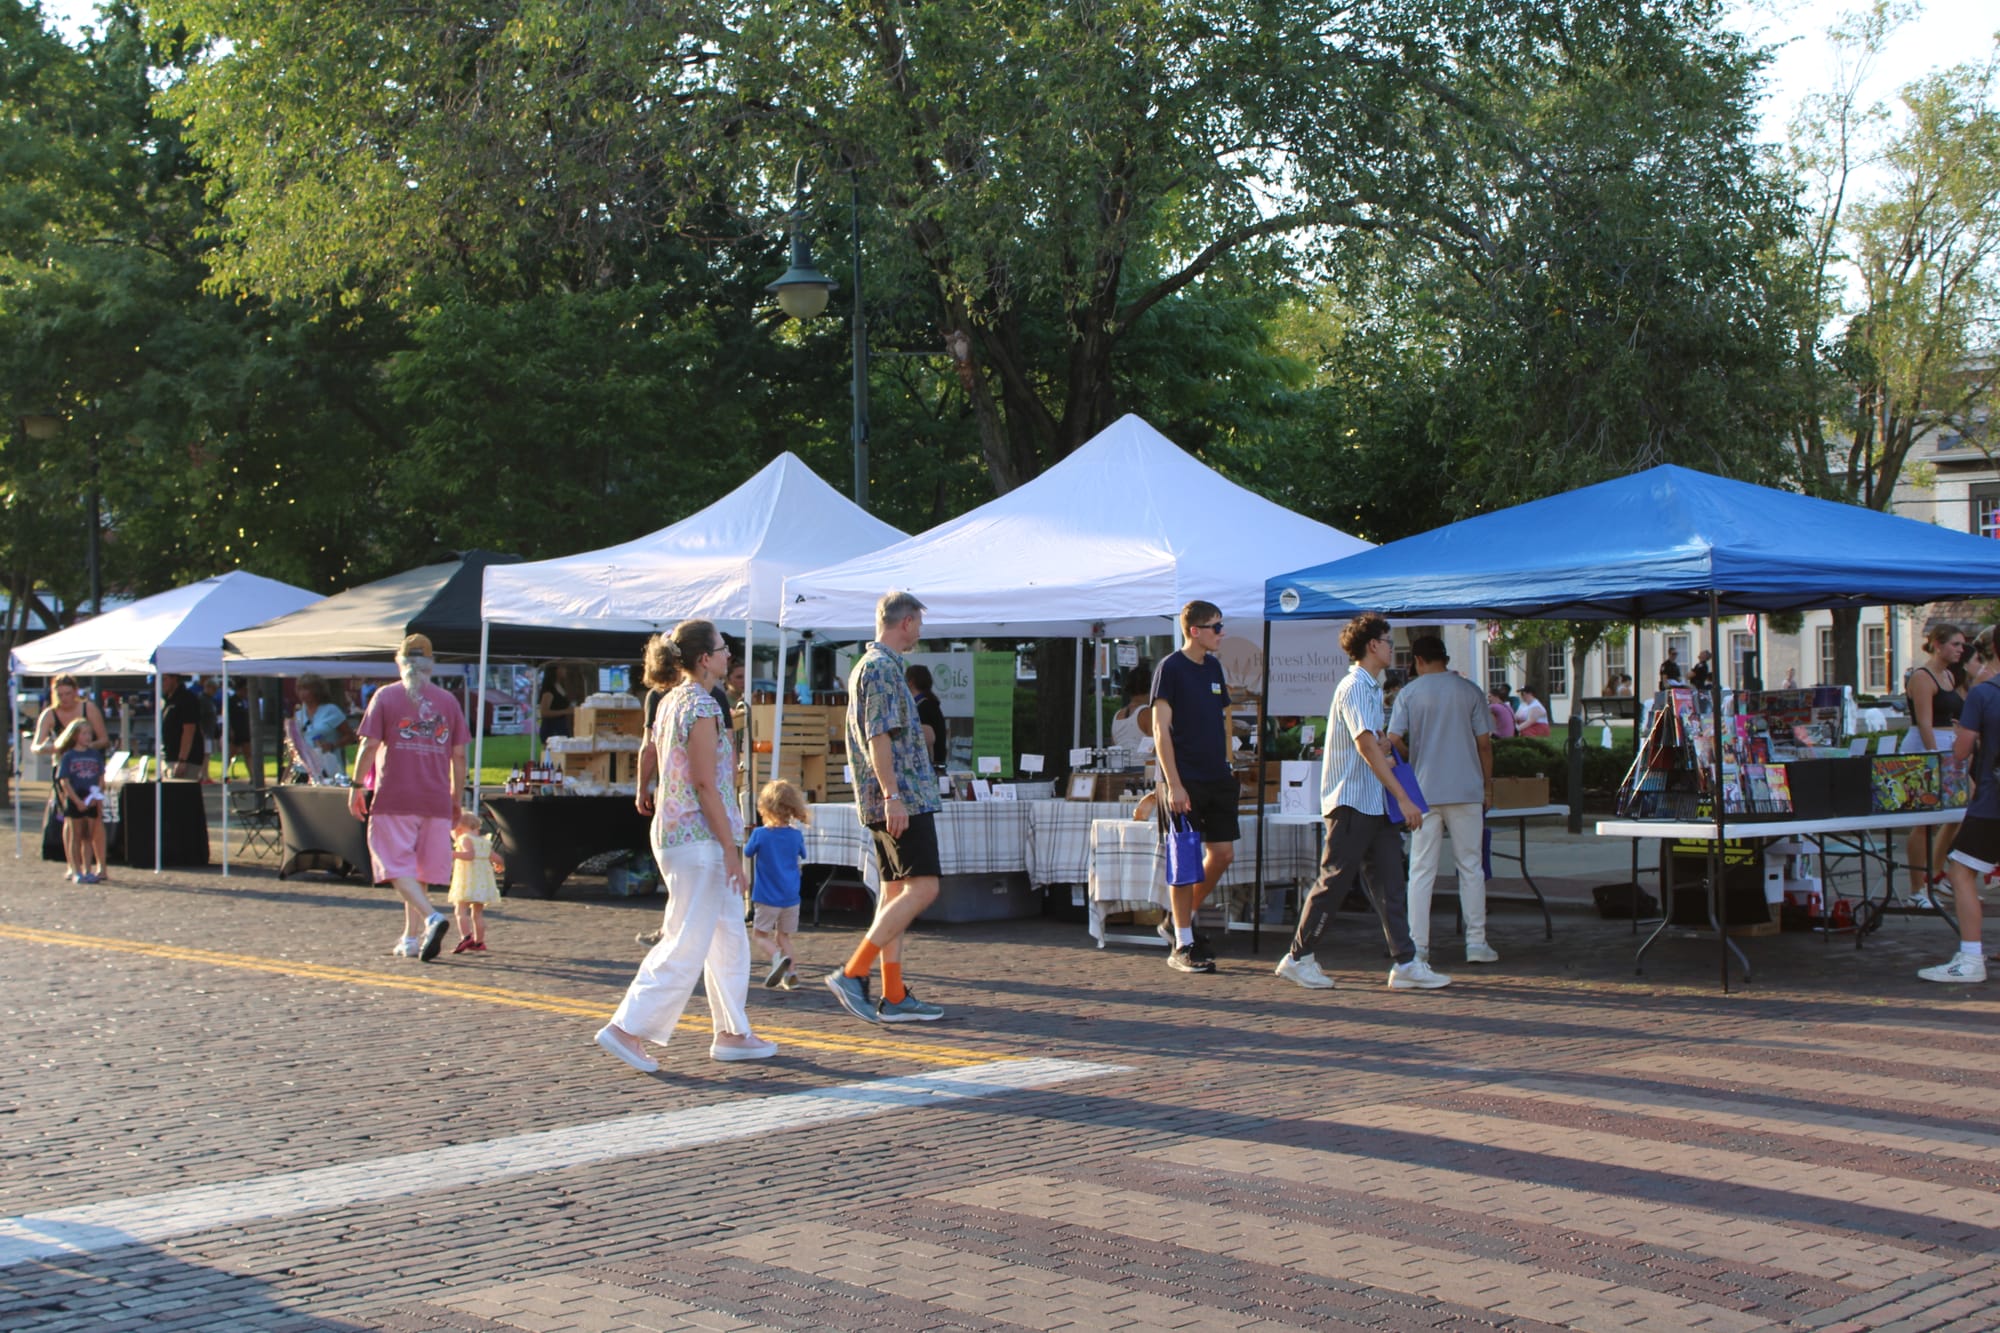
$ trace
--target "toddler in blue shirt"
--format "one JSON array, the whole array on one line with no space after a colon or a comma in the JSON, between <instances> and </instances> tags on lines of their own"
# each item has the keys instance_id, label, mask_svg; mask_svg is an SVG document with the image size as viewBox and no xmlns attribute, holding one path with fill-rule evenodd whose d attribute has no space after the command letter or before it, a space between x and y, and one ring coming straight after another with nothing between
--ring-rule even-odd
<instances>
[{"instance_id":1,"label":"toddler in blue shirt","mask_svg":"<svg viewBox=\"0 0 2000 1333\"><path fill-rule=\"evenodd\" d=\"M809 808L803 793L789 781L777 780L763 785L756 804L762 824L751 833L742 853L752 865L753 945L770 952L771 964L763 984L768 988L792 989L798 984L792 958L793 938L800 920L800 873L804 858L804 838L796 823L810 822Z\"/></svg>"}]
</instances>

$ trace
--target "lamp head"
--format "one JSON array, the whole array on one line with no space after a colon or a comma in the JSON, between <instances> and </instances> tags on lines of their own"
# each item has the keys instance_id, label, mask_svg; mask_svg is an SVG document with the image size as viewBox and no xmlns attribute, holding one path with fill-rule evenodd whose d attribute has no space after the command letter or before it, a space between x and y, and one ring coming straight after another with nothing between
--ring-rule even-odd
<instances>
[{"instance_id":1,"label":"lamp head","mask_svg":"<svg viewBox=\"0 0 2000 1333\"><path fill-rule=\"evenodd\" d=\"M812 319L826 309L830 294L837 285L814 267L805 238L795 231L791 239L790 269L779 278L767 286L767 290L775 295L781 308L790 317L800 320Z\"/></svg>"}]
</instances>

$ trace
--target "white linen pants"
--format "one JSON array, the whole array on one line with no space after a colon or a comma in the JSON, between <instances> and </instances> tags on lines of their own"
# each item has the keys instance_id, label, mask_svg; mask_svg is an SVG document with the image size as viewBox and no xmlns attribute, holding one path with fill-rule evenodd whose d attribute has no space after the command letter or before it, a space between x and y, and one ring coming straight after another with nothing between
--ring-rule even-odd
<instances>
[{"instance_id":1,"label":"white linen pants","mask_svg":"<svg viewBox=\"0 0 2000 1333\"><path fill-rule=\"evenodd\" d=\"M750 1034L746 1008L751 949L744 927L742 898L726 881L721 844L705 842L653 849L669 896L661 940L648 953L611 1020L618 1028L659 1046L669 1043L698 978L704 978L715 1033Z\"/></svg>"},{"instance_id":2,"label":"white linen pants","mask_svg":"<svg viewBox=\"0 0 2000 1333\"><path fill-rule=\"evenodd\" d=\"M1419 829L1412 836L1411 867L1407 890L1409 929L1412 941L1418 948L1429 949L1432 895L1444 836L1450 834L1459 877L1459 891L1468 944L1486 943L1486 900L1483 867L1483 807L1477 802L1433 804Z\"/></svg>"}]
</instances>

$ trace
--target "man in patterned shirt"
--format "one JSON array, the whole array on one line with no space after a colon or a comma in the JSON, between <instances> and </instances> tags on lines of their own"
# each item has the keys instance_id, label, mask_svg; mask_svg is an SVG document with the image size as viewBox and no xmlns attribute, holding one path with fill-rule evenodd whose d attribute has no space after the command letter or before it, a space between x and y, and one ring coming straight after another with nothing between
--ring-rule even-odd
<instances>
[{"instance_id":1,"label":"man in patterned shirt","mask_svg":"<svg viewBox=\"0 0 2000 1333\"><path fill-rule=\"evenodd\" d=\"M943 1016L942 1008L919 1000L903 983L902 938L909 925L937 899L941 871L935 822L940 806L936 778L906 674L905 656L921 640L923 604L909 592L890 592L877 604L875 640L849 674L846 743L861 821L873 833L882 884L875 920L845 967L826 979L837 1000L854 1016L876 1022L933 1021ZM867 981L878 957L883 973L882 1000L870 1004Z\"/></svg>"}]
</instances>

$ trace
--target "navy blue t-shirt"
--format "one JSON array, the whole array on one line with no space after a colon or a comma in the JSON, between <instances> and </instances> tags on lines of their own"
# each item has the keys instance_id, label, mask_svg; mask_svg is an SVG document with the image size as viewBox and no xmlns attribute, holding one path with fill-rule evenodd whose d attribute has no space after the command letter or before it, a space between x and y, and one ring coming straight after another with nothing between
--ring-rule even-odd
<instances>
[{"instance_id":1,"label":"navy blue t-shirt","mask_svg":"<svg viewBox=\"0 0 2000 1333\"><path fill-rule=\"evenodd\" d=\"M58 761L57 780L68 780L73 797L80 803L93 791L103 786L104 758L100 751L87 748L76 748L63 753Z\"/></svg>"},{"instance_id":2,"label":"navy blue t-shirt","mask_svg":"<svg viewBox=\"0 0 2000 1333\"><path fill-rule=\"evenodd\" d=\"M1171 712L1170 733L1175 766L1182 783L1233 781L1225 739L1224 718L1228 697L1222 665L1214 654L1207 654L1199 666L1178 650L1164 657L1156 670L1152 691L1153 702L1167 702Z\"/></svg>"},{"instance_id":3,"label":"navy blue t-shirt","mask_svg":"<svg viewBox=\"0 0 2000 1333\"><path fill-rule=\"evenodd\" d=\"M801 902L800 869L804 855L803 833L797 827L762 825L752 832L744 848L744 855L754 861L752 897L754 903L781 908L796 906Z\"/></svg>"},{"instance_id":4,"label":"navy blue t-shirt","mask_svg":"<svg viewBox=\"0 0 2000 1333\"><path fill-rule=\"evenodd\" d=\"M1978 733L1980 740L1972 768L1976 784L1974 797L1967 807L1967 816L1988 819L2000 819L2000 779L1996 778L1996 764L2000 764L2000 683L1986 681L1977 685L1970 691L1957 722L1959 728Z\"/></svg>"}]
</instances>

